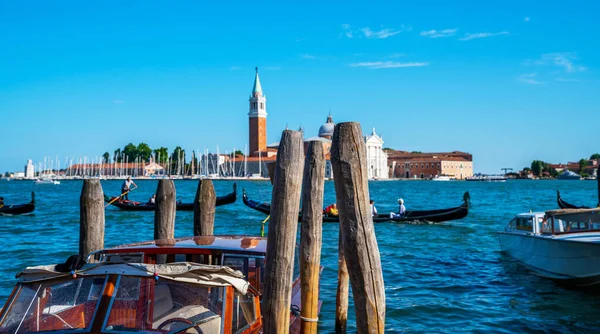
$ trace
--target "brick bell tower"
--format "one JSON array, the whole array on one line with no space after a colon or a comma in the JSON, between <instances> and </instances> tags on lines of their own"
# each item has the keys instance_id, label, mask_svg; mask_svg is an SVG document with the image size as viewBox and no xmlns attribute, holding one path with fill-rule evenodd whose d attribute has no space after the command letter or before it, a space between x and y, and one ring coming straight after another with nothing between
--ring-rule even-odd
<instances>
[{"instance_id":1,"label":"brick bell tower","mask_svg":"<svg viewBox=\"0 0 600 334\"><path fill-rule=\"evenodd\" d=\"M249 151L250 155L256 155L258 151L265 151L267 147L266 138L266 119L267 115L266 110L266 98L263 94L258 72L258 68L256 67L256 73L252 93L249 99Z\"/></svg>"}]
</instances>

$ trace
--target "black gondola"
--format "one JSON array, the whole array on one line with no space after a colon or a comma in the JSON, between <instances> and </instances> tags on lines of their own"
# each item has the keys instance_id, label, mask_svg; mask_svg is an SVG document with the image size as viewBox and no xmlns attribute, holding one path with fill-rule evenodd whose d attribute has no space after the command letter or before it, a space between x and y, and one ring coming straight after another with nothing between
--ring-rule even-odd
<instances>
[{"instance_id":1,"label":"black gondola","mask_svg":"<svg viewBox=\"0 0 600 334\"><path fill-rule=\"evenodd\" d=\"M379 214L372 218L375 223L381 222L391 221L398 222L411 222L415 221L432 222L441 222L465 218L468 213L470 196L467 191L463 196L463 204L457 207L447 209L433 210L415 210L409 211L407 210L404 216L400 218L390 218L389 215ZM244 189L242 198L245 205L255 210L268 215L270 214L270 204L266 202L261 202L249 199ZM339 217L323 215L323 222L339 222ZM301 211L299 217L299 221L301 221Z\"/></svg>"},{"instance_id":2,"label":"black gondola","mask_svg":"<svg viewBox=\"0 0 600 334\"><path fill-rule=\"evenodd\" d=\"M132 201L118 201L120 200L112 201L117 197L112 197L104 195L105 202L110 203L115 206L122 210L131 211L155 211L155 204L138 202ZM216 202L216 206L220 206L233 203L237 200L237 185L238 184L234 183L232 192L226 195L217 197ZM194 203L176 203L176 211L193 211Z\"/></svg>"},{"instance_id":3,"label":"black gondola","mask_svg":"<svg viewBox=\"0 0 600 334\"><path fill-rule=\"evenodd\" d=\"M564 209L588 209L591 207L583 206L577 206L569 203L565 201L561 198L560 191L557 191L557 201L559 208Z\"/></svg>"},{"instance_id":4,"label":"black gondola","mask_svg":"<svg viewBox=\"0 0 600 334\"><path fill-rule=\"evenodd\" d=\"M26 204L14 205L5 205L1 207L0 208L0 215L17 215L30 213L34 211L35 207L35 194L33 191L31 194L32 198L30 202Z\"/></svg>"}]
</instances>

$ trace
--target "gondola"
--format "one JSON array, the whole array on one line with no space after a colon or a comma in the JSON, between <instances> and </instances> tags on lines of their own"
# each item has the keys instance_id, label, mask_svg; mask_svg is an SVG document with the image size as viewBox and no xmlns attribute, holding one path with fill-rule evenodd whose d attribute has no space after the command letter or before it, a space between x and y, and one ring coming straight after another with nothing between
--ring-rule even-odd
<instances>
[{"instance_id":1,"label":"gondola","mask_svg":"<svg viewBox=\"0 0 600 334\"><path fill-rule=\"evenodd\" d=\"M561 198L560 191L557 191L557 201L559 208L564 209L589 209L589 207L585 206L577 206L569 203L565 201Z\"/></svg>"},{"instance_id":2,"label":"gondola","mask_svg":"<svg viewBox=\"0 0 600 334\"><path fill-rule=\"evenodd\" d=\"M17 215L30 213L34 211L35 207L35 194L33 191L31 194L32 198L30 202L26 204L14 205L5 205L1 207L0 208L0 215Z\"/></svg>"},{"instance_id":3,"label":"gondola","mask_svg":"<svg viewBox=\"0 0 600 334\"><path fill-rule=\"evenodd\" d=\"M463 196L463 204L457 207L447 209L433 210L417 210L407 211L403 217L399 218L390 218L389 215L379 214L372 218L374 223L391 221L398 222L411 222L415 221L432 222L436 223L464 218L468 213L470 196L467 191ZM245 205L255 210L268 215L270 214L270 204L266 202L261 202L249 199L244 189L242 198ZM330 223L339 222L339 217L323 215L323 223ZM301 213L300 211L299 217L299 221L301 221Z\"/></svg>"},{"instance_id":4,"label":"gondola","mask_svg":"<svg viewBox=\"0 0 600 334\"><path fill-rule=\"evenodd\" d=\"M155 211L155 204L131 201L118 201L120 200L113 201L116 197L104 195L104 199L106 203L110 203L115 206L122 210L131 211ZM217 197L216 202L216 206L220 206L233 203L236 201L237 195L237 185L238 184L234 183L232 192L226 195ZM176 203L176 211L193 211L194 205L193 203Z\"/></svg>"}]
</instances>

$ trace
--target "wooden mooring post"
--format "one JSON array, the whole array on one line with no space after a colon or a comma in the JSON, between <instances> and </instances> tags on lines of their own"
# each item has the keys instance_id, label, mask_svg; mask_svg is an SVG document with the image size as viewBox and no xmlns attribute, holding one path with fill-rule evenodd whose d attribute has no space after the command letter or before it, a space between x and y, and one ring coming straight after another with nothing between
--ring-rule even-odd
<instances>
[{"instance_id":1,"label":"wooden mooring post","mask_svg":"<svg viewBox=\"0 0 600 334\"><path fill-rule=\"evenodd\" d=\"M349 122L336 124L334 132L331 153L331 158L337 202L339 208L341 241L352 287L358 333L384 333L385 323L385 292L379 251L370 210L365 142L359 123Z\"/></svg>"},{"instance_id":2,"label":"wooden mooring post","mask_svg":"<svg viewBox=\"0 0 600 334\"><path fill-rule=\"evenodd\" d=\"M197 189L194 201L194 208L193 223L194 221L193 232L193 236L205 236L214 234L214 222L215 216L216 196L212 180L200 180Z\"/></svg>"},{"instance_id":3,"label":"wooden mooring post","mask_svg":"<svg viewBox=\"0 0 600 334\"><path fill-rule=\"evenodd\" d=\"M294 263L294 254L298 220L304 156L302 134L298 131L284 130L282 135L277 156L273 184L271 215L268 230L268 239L266 255L265 281L263 297L261 305L263 317L263 332L268 334L277 333L288 333L290 317L292 284Z\"/></svg>"},{"instance_id":4,"label":"wooden mooring post","mask_svg":"<svg viewBox=\"0 0 600 334\"><path fill-rule=\"evenodd\" d=\"M159 180L159 181L156 193L156 201L154 223L154 239L159 240L158 243L164 244L169 240L174 240L174 230L176 211L176 192L173 180ZM159 255L157 258L157 263L166 263L166 255Z\"/></svg>"},{"instance_id":5,"label":"wooden mooring post","mask_svg":"<svg viewBox=\"0 0 600 334\"><path fill-rule=\"evenodd\" d=\"M338 333L345 333L347 326L348 300L349 294L349 277L344 254L343 245L343 239L341 233L341 225L340 227L339 233L338 256L338 281L336 295L336 308L335 331Z\"/></svg>"},{"instance_id":6,"label":"wooden mooring post","mask_svg":"<svg viewBox=\"0 0 600 334\"><path fill-rule=\"evenodd\" d=\"M102 249L104 246L105 222L104 196L100 180L96 179L87 179L83 181L83 185L80 197L80 227L79 250L79 255L85 258L90 253ZM91 261L95 260L92 257Z\"/></svg>"},{"instance_id":7,"label":"wooden mooring post","mask_svg":"<svg viewBox=\"0 0 600 334\"><path fill-rule=\"evenodd\" d=\"M304 164L304 168L302 192L302 215L300 253L301 306L301 334L317 333L318 327L318 313L320 266L322 242L322 219L324 188L325 156L322 142L314 141L309 143Z\"/></svg>"},{"instance_id":8,"label":"wooden mooring post","mask_svg":"<svg viewBox=\"0 0 600 334\"><path fill-rule=\"evenodd\" d=\"M600 165L597 170L597 183L598 201L598 205L596 206L600 207Z\"/></svg>"}]
</instances>

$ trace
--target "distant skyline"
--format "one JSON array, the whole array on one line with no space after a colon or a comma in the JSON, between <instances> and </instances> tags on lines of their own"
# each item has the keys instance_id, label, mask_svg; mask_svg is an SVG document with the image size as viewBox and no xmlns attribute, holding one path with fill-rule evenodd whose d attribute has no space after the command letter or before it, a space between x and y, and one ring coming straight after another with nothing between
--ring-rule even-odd
<instances>
[{"instance_id":1,"label":"distant skyline","mask_svg":"<svg viewBox=\"0 0 600 334\"><path fill-rule=\"evenodd\" d=\"M61 158L61 166L66 157L95 157L132 143L146 142L153 148L164 146L171 152L178 144L187 150L243 150L248 140L248 99L253 86L254 66L258 66L267 103L267 143L278 142L282 129L303 127L307 138L315 135L331 110L335 122L359 121L366 136L374 127L385 141L384 146L407 151L466 151L474 155L474 172L499 173L502 167L521 169L537 159L555 163L573 162L599 152L597 124L600 120L600 49L597 45L599 2L569 3L563 1L482 3L473 1L413 3L386 2L325 4L311 1L294 4L267 1L255 2L202 3L193 1L164 2L158 1L131 2L107 1L99 3L72 1L27 3L15 1L0 1L0 140L3 145L0 155L0 172L22 170L27 160L43 161L44 156Z\"/></svg>"}]
</instances>

